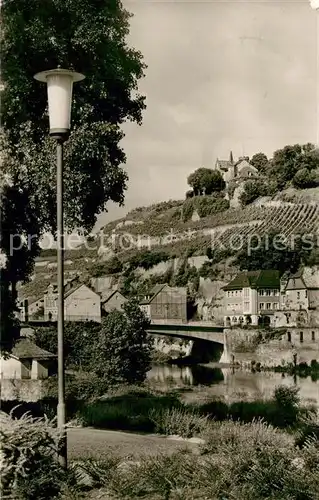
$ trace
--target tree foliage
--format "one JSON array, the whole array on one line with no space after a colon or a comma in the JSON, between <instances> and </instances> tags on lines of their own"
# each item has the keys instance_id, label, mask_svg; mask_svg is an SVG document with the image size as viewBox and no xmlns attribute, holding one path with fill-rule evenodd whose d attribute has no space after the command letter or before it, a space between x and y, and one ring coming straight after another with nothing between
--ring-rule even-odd
<instances>
[{"instance_id":1,"label":"tree foliage","mask_svg":"<svg viewBox=\"0 0 319 500\"><path fill-rule=\"evenodd\" d=\"M84 369L88 368L92 354L92 344L99 332L101 327L99 324L94 323L72 322L66 322L64 328L64 351L66 368ZM36 327L34 333L34 342L40 347L54 354L58 354L58 345L57 326L46 326L44 327Z\"/></svg>"},{"instance_id":2,"label":"tree foliage","mask_svg":"<svg viewBox=\"0 0 319 500\"><path fill-rule=\"evenodd\" d=\"M252 271L255 270L267 270L271 269L278 270L282 276L285 271L296 272L301 265L306 262L312 250L306 238L301 235L297 238L287 238L278 231L271 230L268 234L266 234L261 238L257 235L248 240L244 248L238 253L234 264L238 266L242 270Z\"/></svg>"},{"instance_id":3,"label":"tree foliage","mask_svg":"<svg viewBox=\"0 0 319 500\"><path fill-rule=\"evenodd\" d=\"M282 190L289 186L293 181L298 171L306 169L310 172L316 170L319 166L319 158L318 151L314 149L313 145L309 143L302 145L298 144L292 145L288 145L281 149L275 151L272 159L269 172L270 178L276 181L277 187L278 190ZM297 177L297 184L298 182L298 175Z\"/></svg>"},{"instance_id":4,"label":"tree foliage","mask_svg":"<svg viewBox=\"0 0 319 500\"><path fill-rule=\"evenodd\" d=\"M123 137L121 126L126 120L141 123L144 105L144 97L138 93L137 85L145 68L141 54L127 45L130 15L123 7L119 0L29 0L3 0L1 8L1 78L4 84L4 89L1 94L1 170L12 177L13 185L8 188L1 206L1 220L2 224L1 247L10 258L5 269L1 274L1 287L9 289L9 284L25 280L31 272L34 259L38 252L38 242L44 231L56 231L56 162L55 142L48 137L47 87L35 81L33 74L59 66L85 73L86 79L75 88L72 109L72 130L64 149L65 222L68 229L81 228L89 232L95 223L97 215L104 210L108 199L122 205L128 176L121 165L125 162L125 154L119 143ZM11 255L9 251L8 242L12 234L29 235L30 239ZM3 314L9 314L8 303L1 305L1 321L6 321ZM13 291L10 312L12 318L15 299Z\"/></svg>"},{"instance_id":5,"label":"tree foliage","mask_svg":"<svg viewBox=\"0 0 319 500\"><path fill-rule=\"evenodd\" d=\"M229 201L224 198L218 193L214 193L209 196L204 196L189 198L184 201L182 209L182 216L184 222L190 220L194 212L197 211L200 218L207 217L214 214L224 211L228 209L230 205Z\"/></svg>"},{"instance_id":6,"label":"tree foliage","mask_svg":"<svg viewBox=\"0 0 319 500\"><path fill-rule=\"evenodd\" d=\"M124 312L114 310L108 316L103 318L101 324L91 323L82 323L70 322L66 323L64 332L65 340L64 346L66 367L70 369L81 369L94 374L105 381L110 385L118 383L137 383L143 381L150 366L153 343L147 334L148 321L135 300L131 300L124 305ZM35 329L34 340L37 345L57 355L57 331L56 326L51 327L40 327Z\"/></svg>"},{"instance_id":7,"label":"tree foliage","mask_svg":"<svg viewBox=\"0 0 319 500\"><path fill-rule=\"evenodd\" d=\"M250 161L250 164L256 168L260 174L266 174L267 170L267 168L269 165L269 161L267 157L264 153L260 152L253 155Z\"/></svg>"},{"instance_id":8,"label":"tree foliage","mask_svg":"<svg viewBox=\"0 0 319 500\"><path fill-rule=\"evenodd\" d=\"M45 85L41 85L32 78L35 73L60 66L76 70L85 74L86 80L77 86L74 93L72 116L73 128L65 149L65 178L67 223L71 227L83 227L89 230L94 225L97 214L103 210L108 199L122 204L127 177L120 165L125 161L125 155L119 144L123 136L120 126L127 119L141 123L144 99L137 91L137 82L143 75L144 67L141 54L127 45L126 40L129 30L129 14L122 6L121 1L95 0L50 0L43 4L42 0L4 0L2 7L2 77L5 83L2 101L2 121L10 143L13 147L11 152L17 168L23 165L34 196L30 199L43 226L50 229L55 227L55 161L54 142L48 138L47 100Z\"/></svg>"},{"instance_id":9,"label":"tree foliage","mask_svg":"<svg viewBox=\"0 0 319 500\"><path fill-rule=\"evenodd\" d=\"M93 344L91 363L91 370L103 379L108 380L110 384L127 383L139 383L145 380L146 374L151 365L151 358L153 343L152 339L148 336L147 331L149 321L140 309L136 300L131 300L124 305L124 312L115 311L110 313L102 323L100 332Z\"/></svg>"},{"instance_id":10,"label":"tree foliage","mask_svg":"<svg viewBox=\"0 0 319 500\"><path fill-rule=\"evenodd\" d=\"M187 180L188 184L192 188L195 195L209 195L214 192L218 192L222 191L225 187L225 183L220 172L219 171L201 167L190 174Z\"/></svg>"},{"instance_id":11,"label":"tree foliage","mask_svg":"<svg viewBox=\"0 0 319 500\"><path fill-rule=\"evenodd\" d=\"M293 186L297 188L304 189L311 188L319 186L319 175L318 171L313 170L309 170L309 169L305 167L298 170L293 179Z\"/></svg>"},{"instance_id":12,"label":"tree foliage","mask_svg":"<svg viewBox=\"0 0 319 500\"><path fill-rule=\"evenodd\" d=\"M244 186L244 190L240 196L240 200L243 205L247 205L251 203L261 196L264 196L268 194L268 192L266 184L262 181L258 180L253 180L255 181L247 181Z\"/></svg>"}]
</instances>

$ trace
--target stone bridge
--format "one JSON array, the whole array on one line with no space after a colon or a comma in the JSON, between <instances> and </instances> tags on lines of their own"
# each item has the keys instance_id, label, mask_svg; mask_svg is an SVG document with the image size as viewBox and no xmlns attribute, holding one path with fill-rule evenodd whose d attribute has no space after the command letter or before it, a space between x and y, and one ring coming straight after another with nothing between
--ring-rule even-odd
<instances>
[{"instance_id":1,"label":"stone bridge","mask_svg":"<svg viewBox=\"0 0 319 500\"><path fill-rule=\"evenodd\" d=\"M217 355L218 361L226 363L229 362L227 343L227 338L225 328L209 322L196 322L180 323L166 320L160 321L152 322L147 330L149 334L161 336L173 337L193 341L193 345L192 352L217 351L220 353ZM57 326L57 321L33 320L29 320L28 323L21 324L22 327L43 326Z\"/></svg>"},{"instance_id":2,"label":"stone bridge","mask_svg":"<svg viewBox=\"0 0 319 500\"><path fill-rule=\"evenodd\" d=\"M225 340L224 327L214 325L213 323L203 322L180 323L162 322L152 322L148 329L148 333L151 334L161 335L186 339L191 340L203 340L221 344L225 344Z\"/></svg>"},{"instance_id":3,"label":"stone bridge","mask_svg":"<svg viewBox=\"0 0 319 500\"><path fill-rule=\"evenodd\" d=\"M226 333L224 327L212 323L206 322L174 323L168 321L166 322L152 322L148 329L148 333L154 335L173 337L193 341L192 355L198 354L201 355L206 353L210 360L214 361L218 361L222 363L228 363L229 359Z\"/></svg>"}]
</instances>

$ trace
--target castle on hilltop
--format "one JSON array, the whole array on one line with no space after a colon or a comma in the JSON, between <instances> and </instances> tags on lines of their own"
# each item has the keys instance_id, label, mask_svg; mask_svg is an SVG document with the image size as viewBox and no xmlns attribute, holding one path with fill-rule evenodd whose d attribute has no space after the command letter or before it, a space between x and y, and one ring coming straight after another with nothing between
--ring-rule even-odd
<instances>
[{"instance_id":1,"label":"castle on hilltop","mask_svg":"<svg viewBox=\"0 0 319 500\"><path fill-rule=\"evenodd\" d=\"M234 161L232 152L231 151L229 160L221 160L217 158L214 169L220 172L226 184L226 197L230 202L230 207L237 208L241 206L240 197L244 189L244 185L247 180L253 180L258 178L258 171L249 161L249 157L245 156L239 157L237 161Z\"/></svg>"},{"instance_id":2,"label":"castle on hilltop","mask_svg":"<svg viewBox=\"0 0 319 500\"><path fill-rule=\"evenodd\" d=\"M258 170L254 166L250 164L248 156L239 157L238 161L234 161L232 152L230 152L230 156L229 160L221 160L217 158L215 165L215 170L218 170L222 175L227 187L231 181L238 182L242 182L254 178L258 178Z\"/></svg>"}]
</instances>

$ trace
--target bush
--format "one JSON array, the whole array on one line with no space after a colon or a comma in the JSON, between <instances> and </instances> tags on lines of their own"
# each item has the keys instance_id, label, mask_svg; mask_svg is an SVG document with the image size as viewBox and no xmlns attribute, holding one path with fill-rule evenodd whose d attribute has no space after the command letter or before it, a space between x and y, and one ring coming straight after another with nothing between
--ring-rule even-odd
<instances>
[{"instance_id":1,"label":"bush","mask_svg":"<svg viewBox=\"0 0 319 500\"><path fill-rule=\"evenodd\" d=\"M131 258L129 262L130 266L130 270L136 269L137 267L141 267L146 270L150 269L161 262L165 262L169 259L169 255L163 251L143 251L137 253Z\"/></svg>"},{"instance_id":2,"label":"bush","mask_svg":"<svg viewBox=\"0 0 319 500\"><path fill-rule=\"evenodd\" d=\"M186 199L183 205L182 209L182 213L184 222L190 220L192 216L194 211L196 210L201 218L207 217L214 214L225 211L229 208L229 201L221 197L214 195L216 196L204 196L189 198Z\"/></svg>"},{"instance_id":3,"label":"bush","mask_svg":"<svg viewBox=\"0 0 319 500\"><path fill-rule=\"evenodd\" d=\"M53 427L52 423L46 419L33 419L30 415L26 414L19 419L12 418L12 416L1 412L0 416L1 456L1 494L10 493L16 499L35 500L55 499L61 490L66 477L57 460L58 438L58 432Z\"/></svg>"},{"instance_id":4,"label":"bush","mask_svg":"<svg viewBox=\"0 0 319 500\"><path fill-rule=\"evenodd\" d=\"M266 184L261 181L256 180L254 181L247 181L244 186L244 190L242 194L240 195L240 199L241 203L245 206L251 203L261 196L264 196L268 194L268 192Z\"/></svg>"},{"instance_id":5,"label":"bush","mask_svg":"<svg viewBox=\"0 0 319 500\"><path fill-rule=\"evenodd\" d=\"M214 453L220 450L227 450L230 454L233 449L243 449L261 447L270 447L274 449L293 446L293 439L286 433L277 429L261 420L257 420L250 423L244 423L232 420L224 422L212 422L210 426L206 428L206 431L203 435L205 443L202 447L203 453Z\"/></svg>"},{"instance_id":6,"label":"bush","mask_svg":"<svg viewBox=\"0 0 319 500\"><path fill-rule=\"evenodd\" d=\"M188 438L202 434L207 429L208 423L208 416L202 416L197 412L188 408L184 408L168 408L159 410L152 409L149 414L151 420L155 425L155 432L168 435L177 435Z\"/></svg>"},{"instance_id":7,"label":"bush","mask_svg":"<svg viewBox=\"0 0 319 500\"><path fill-rule=\"evenodd\" d=\"M293 186L296 188L302 189L306 189L316 187L319 185L319 178L318 173L315 172L317 171L311 171L306 168L301 168L303 169L298 170L293 179Z\"/></svg>"},{"instance_id":8,"label":"bush","mask_svg":"<svg viewBox=\"0 0 319 500\"><path fill-rule=\"evenodd\" d=\"M105 399L83 406L78 415L78 416L85 426L91 426L99 428L112 429L131 430L149 432L154 432L155 427L155 423L150 417L151 410L158 412L162 411L166 408L178 407L182 406L177 397L172 395L157 395L141 389L140 391L121 391Z\"/></svg>"},{"instance_id":9,"label":"bush","mask_svg":"<svg viewBox=\"0 0 319 500\"><path fill-rule=\"evenodd\" d=\"M91 277L96 278L101 276L108 275L116 274L122 272L123 268L123 265L121 261L116 256L105 262L95 263L93 264L90 269L90 273Z\"/></svg>"}]
</instances>

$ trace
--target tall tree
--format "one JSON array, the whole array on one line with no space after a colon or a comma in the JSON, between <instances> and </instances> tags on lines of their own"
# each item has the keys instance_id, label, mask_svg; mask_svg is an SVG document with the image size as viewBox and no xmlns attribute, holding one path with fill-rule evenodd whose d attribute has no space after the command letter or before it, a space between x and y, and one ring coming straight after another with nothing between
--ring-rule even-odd
<instances>
[{"instance_id":1,"label":"tall tree","mask_svg":"<svg viewBox=\"0 0 319 500\"><path fill-rule=\"evenodd\" d=\"M95 337L92 347L92 363L91 370L103 379L107 379L110 384L125 383L139 383L145 380L147 372L150 368L153 343L152 339L147 334L147 329L149 322L134 299L124 304L124 312L112 311L102 323L101 330L98 336Z\"/></svg>"},{"instance_id":2,"label":"tall tree","mask_svg":"<svg viewBox=\"0 0 319 500\"><path fill-rule=\"evenodd\" d=\"M201 167L190 174L187 180L188 184L193 188L195 195L209 195L214 192L218 192L222 191L225 187L225 183L220 172L219 171Z\"/></svg>"},{"instance_id":3,"label":"tall tree","mask_svg":"<svg viewBox=\"0 0 319 500\"><path fill-rule=\"evenodd\" d=\"M298 144L292 145L288 145L281 149L274 152L269 172L271 178L275 180L277 184L277 189L281 190L287 188L299 170L306 168L311 171L319 167L319 157L313 145L309 143L303 145Z\"/></svg>"},{"instance_id":4,"label":"tall tree","mask_svg":"<svg viewBox=\"0 0 319 500\"><path fill-rule=\"evenodd\" d=\"M144 107L144 97L138 93L138 80L142 77L145 67L140 53L127 45L130 15L119 0L19 0L3 0L1 15L1 77L4 87L1 97L1 133L2 171L11 174L13 186L6 194L6 203L1 205L2 219L5 223L5 230L1 238L1 248L7 248L11 234L30 235L29 244L19 245L20 249L10 256L3 274L3 279L13 283L13 302L15 282L26 279L32 267L33 260L38 250L38 242L44 231L56 231L56 194L55 143L48 136L48 120L46 88L33 79L35 73L59 66L85 73L86 79L76 89L73 99L71 134L65 146L65 221L68 229L82 228L87 231L91 230L99 213L103 211L108 199L122 205L128 177L122 166L127 158L119 143L124 135L120 126L127 120L141 124ZM6 207L14 207L15 216L10 217L5 214Z\"/></svg>"},{"instance_id":5,"label":"tall tree","mask_svg":"<svg viewBox=\"0 0 319 500\"><path fill-rule=\"evenodd\" d=\"M269 161L267 157L264 153L260 152L253 155L250 161L250 164L256 168L260 174L265 174L269 165Z\"/></svg>"},{"instance_id":6,"label":"tall tree","mask_svg":"<svg viewBox=\"0 0 319 500\"><path fill-rule=\"evenodd\" d=\"M94 224L98 213L103 211L108 200L123 204L127 175L121 166L125 161L125 154L119 143L123 136L120 126L127 119L141 124L144 99L137 91L138 80L143 76L144 65L141 54L127 45L126 40L129 30L130 15L123 7L119 0L11 0L4 0L2 7L2 76L5 86L2 101L2 123L7 134L17 169L24 166L32 191L31 201L43 227L50 230L55 228L55 163L54 142L48 136L47 98L45 85L41 85L32 78L35 73L59 66L77 70L85 74L86 80L78 85L74 93L72 115L72 132L66 145L64 178L65 182L66 222L70 228L81 227L90 230Z\"/></svg>"}]
</instances>

